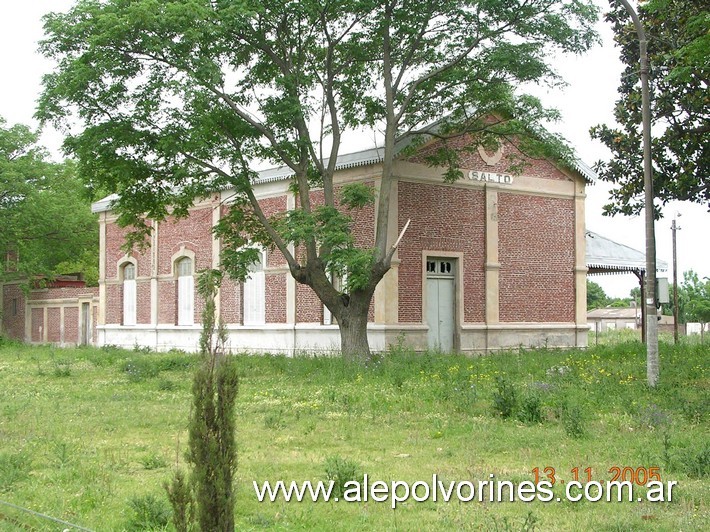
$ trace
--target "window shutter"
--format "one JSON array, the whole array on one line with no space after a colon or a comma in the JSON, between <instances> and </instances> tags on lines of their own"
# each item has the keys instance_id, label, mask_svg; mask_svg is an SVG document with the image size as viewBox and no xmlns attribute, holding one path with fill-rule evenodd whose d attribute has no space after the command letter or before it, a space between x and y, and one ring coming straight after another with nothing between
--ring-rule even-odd
<instances>
[{"instance_id":1,"label":"window shutter","mask_svg":"<svg viewBox=\"0 0 710 532\"><path fill-rule=\"evenodd\" d=\"M190 275L188 276L182 276L178 277L178 325L194 325L194 277Z\"/></svg>"},{"instance_id":2,"label":"window shutter","mask_svg":"<svg viewBox=\"0 0 710 532\"><path fill-rule=\"evenodd\" d=\"M131 326L136 324L136 283L135 279L125 279L123 283L123 325Z\"/></svg>"},{"instance_id":3,"label":"window shutter","mask_svg":"<svg viewBox=\"0 0 710 532\"><path fill-rule=\"evenodd\" d=\"M244 325L261 325L265 323L265 275L263 271L251 272L250 278L245 281L244 286Z\"/></svg>"},{"instance_id":4,"label":"window shutter","mask_svg":"<svg viewBox=\"0 0 710 532\"><path fill-rule=\"evenodd\" d=\"M261 325L265 324L265 277L264 270L266 259L265 252L259 252L259 260L249 267L249 278L244 282L243 289L243 323L246 325Z\"/></svg>"}]
</instances>

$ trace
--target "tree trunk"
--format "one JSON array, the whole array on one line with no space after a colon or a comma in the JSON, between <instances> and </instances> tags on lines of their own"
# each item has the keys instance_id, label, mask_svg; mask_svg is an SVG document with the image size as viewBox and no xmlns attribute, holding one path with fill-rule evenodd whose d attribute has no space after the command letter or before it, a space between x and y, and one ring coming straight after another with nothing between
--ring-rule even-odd
<instances>
[{"instance_id":1,"label":"tree trunk","mask_svg":"<svg viewBox=\"0 0 710 532\"><path fill-rule=\"evenodd\" d=\"M370 354L367 332L368 317L370 302L372 298L372 294L367 294L359 293L350 297L349 303L341 310L340 317L338 321L341 339L341 353L344 358L352 360L364 361L368 359Z\"/></svg>"}]
</instances>

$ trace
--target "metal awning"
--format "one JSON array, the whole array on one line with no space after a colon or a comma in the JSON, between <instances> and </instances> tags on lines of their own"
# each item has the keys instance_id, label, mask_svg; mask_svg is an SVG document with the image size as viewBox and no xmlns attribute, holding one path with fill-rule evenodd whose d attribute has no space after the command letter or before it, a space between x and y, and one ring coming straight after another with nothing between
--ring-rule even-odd
<instances>
[{"instance_id":1,"label":"metal awning","mask_svg":"<svg viewBox=\"0 0 710 532\"><path fill-rule=\"evenodd\" d=\"M611 240L591 231L586 231L586 263L589 274L620 273L626 272L640 274L646 272L646 262L645 253ZM669 267L666 262L657 259L656 264L657 270L664 271Z\"/></svg>"}]
</instances>

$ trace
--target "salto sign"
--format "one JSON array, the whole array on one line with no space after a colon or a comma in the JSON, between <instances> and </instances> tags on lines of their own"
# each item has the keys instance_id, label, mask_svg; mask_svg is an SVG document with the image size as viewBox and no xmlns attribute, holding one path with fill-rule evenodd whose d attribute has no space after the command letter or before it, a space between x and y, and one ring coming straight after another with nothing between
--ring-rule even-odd
<instances>
[{"instance_id":1,"label":"salto sign","mask_svg":"<svg viewBox=\"0 0 710 532\"><path fill-rule=\"evenodd\" d=\"M469 171L467 175L469 180L483 182L496 183L506 185L512 185L513 181L513 176L508 174L503 174L475 171L471 170L473 171Z\"/></svg>"}]
</instances>

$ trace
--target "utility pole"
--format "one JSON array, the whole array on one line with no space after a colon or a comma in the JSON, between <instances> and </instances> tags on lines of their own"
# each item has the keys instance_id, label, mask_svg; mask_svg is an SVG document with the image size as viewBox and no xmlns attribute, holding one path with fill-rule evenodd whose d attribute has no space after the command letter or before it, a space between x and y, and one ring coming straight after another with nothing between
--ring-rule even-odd
<instances>
[{"instance_id":1,"label":"utility pole","mask_svg":"<svg viewBox=\"0 0 710 532\"><path fill-rule=\"evenodd\" d=\"M676 217L681 217L680 213L676 212L673 217L671 229L672 229L672 242L673 264L673 286L674 294L673 305L674 327L674 343L678 344L678 322L679 318L678 299L677 265L676 231L680 229L676 224Z\"/></svg>"},{"instance_id":2,"label":"utility pole","mask_svg":"<svg viewBox=\"0 0 710 532\"><path fill-rule=\"evenodd\" d=\"M650 388L657 387L659 376L658 329L656 299L656 270L654 202L654 197L652 176L650 95L648 78L649 72L646 35L642 24L637 14L627 0L619 0L631 18L633 22L639 41L640 51L640 65L639 74L641 83L644 178L644 202L646 237L646 284L645 297L643 302L646 312L647 381Z\"/></svg>"}]
</instances>

